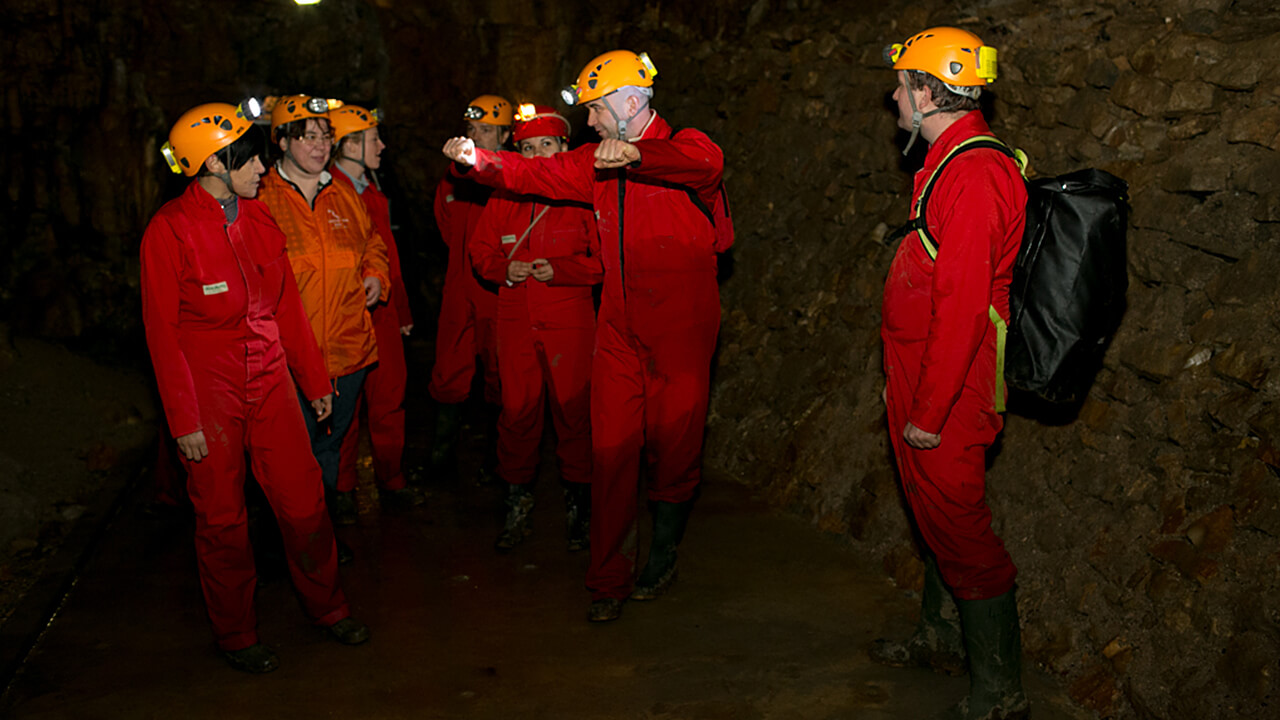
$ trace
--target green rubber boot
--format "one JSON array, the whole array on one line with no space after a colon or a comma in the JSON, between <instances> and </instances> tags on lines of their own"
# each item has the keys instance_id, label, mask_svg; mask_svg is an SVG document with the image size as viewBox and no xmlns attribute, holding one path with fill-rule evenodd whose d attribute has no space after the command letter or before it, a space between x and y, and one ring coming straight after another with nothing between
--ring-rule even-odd
<instances>
[{"instance_id":1,"label":"green rubber boot","mask_svg":"<svg viewBox=\"0 0 1280 720\"><path fill-rule=\"evenodd\" d=\"M589 548L589 537L591 506L590 495L591 485L586 483L566 483L564 490L568 539L568 549L571 553Z\"/></svg>"},{"instance_id":2,"label":"green rubber boot","mask_svg":"<svg viewBox=\"0 0 1280 720\"><path fill-rule=\"evenodd\" d=\"M924 667L952 676L963 675L966 671L966 657L958 609L938 570L934 557L930 555L924 559L925 573L921 599L921 619L913 634L903 642L878 639L868 655L877 663L893 667Z\"/></svg>"},{"instance_id":3,"label":"green rubber boot","mask_svg":"<svg viewBox=\"0 0 1280 720\"><path fill-rule=\"evenodd\" d=\"M494 546L500 552L509 551L524 541L532 532L530 516L535 504L535 499L531 486L519 484L508 484L505 500L507 511L503 528Z\"/></svg>"},{"instance_id":4,"label":"green rubber boot","mask_svg":"<svg viewBox=\"0 0 1280 720\"><path fill-rule=\"evenodd\" d=\"M456 474L457 470L457 446L462 423L462 405L441 403L437 407L435 430L431 454L432 470L436 476Z\"/></svg>"},{"instance_id":5,"label":"green rubber boot","mask_svg":"<svg viewBox=\"0 0 1280 720\"><path fill-rule=\"evenodd\" d=\"M653 502L653 534L647 563L637 580L631 596L632 600L653 600L667 591L677 577L677 548L683 537L693 504L693 499L681 503Z\"/></svg>"},{"instance_id":6,"label":"green rubber boot","mask_svg":"<svg viewBox=\"0 0 1280 720\"><path fill-rule=\"evenodd\" d=\"M942 715L938 720L1025 720L1030 716L1029 703L1021 684L1021 650L1019 621L1014 589L994 598L982 600L958 600L970 670L970 694Z\"/></svg>"}]
</instances>

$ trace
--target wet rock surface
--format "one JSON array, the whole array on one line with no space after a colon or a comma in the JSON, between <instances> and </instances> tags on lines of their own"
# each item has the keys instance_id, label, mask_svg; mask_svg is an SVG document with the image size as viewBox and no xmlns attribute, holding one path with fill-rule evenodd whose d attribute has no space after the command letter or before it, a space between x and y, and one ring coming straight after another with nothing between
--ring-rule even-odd
<instances>
[{"instance_id":1,"label":"wet rock surface","mask_svg":"<svg viewBox=\"0 0 1280 720\"><path fill-rule=\"evenodd\" d=\"M722 0L693 6L565 3L534 7L501 1L423 5L381 0L367 3L329 1L312 10L256 3L213 15L193 2L68 6L56 14L40 3L15 3L4 52L3 166L3 310L20 332L114 344L138 344L136 243L148 215L177 187L155 163L169 120L194 103L262 90L315 92L381 104L388 112L386 181L401 230L400 242L421 318L432 316L443 259L426 202L445 166L437 150L468 98L491 90L521 99L551 99L595 53L618 45L649 51L661 70L655 107L677 125L703 128L723 147L739 242L723 264L723 318L706 449L707 463L742 478L773 502L853 541L905 589L919 584L918 559L898 496L880 405L879 292L892 251L881 240L906 217L911 178L921 155L900 159L881 48L931 24L959 24L1000 48L1001 77L985 106L997 134L1026 151L1041 176L1096 166L1129 180L1132 200L1129 309L1087 402L1055 410L1016 397L988 479L997 526L1019 566L1026 651L1033 661L1065 677L1077 702L1104 717L1268 717L1277 705L1276 657L1280 657L1280 374L1280 289L1274 225L1280 218L1280 15L1270 2L1220 0L898 3L865 8L798 0ZM568 113L582 140L584 115Z\"/></svg>"}]
</instances>

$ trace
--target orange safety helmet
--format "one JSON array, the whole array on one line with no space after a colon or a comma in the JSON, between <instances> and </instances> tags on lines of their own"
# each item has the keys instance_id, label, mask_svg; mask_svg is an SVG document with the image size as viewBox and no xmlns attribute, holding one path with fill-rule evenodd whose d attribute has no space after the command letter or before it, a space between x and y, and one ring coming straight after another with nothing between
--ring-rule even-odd
<instances>
[{"instance_id":1,"label":"orange safety helmet","mask_svg":"<svg viewBox=\"0 0 1280 720\"><path fill-rule=\"evenodd\" d=\"M567 141L572 130L569 121L549 106L525 103L520 105L519 110L515 117L515 124L512 137L513 141L518 143L522 140L533 137L550 136L559 137Z\"/></svg>"},{"instance_id":2,"label":"orange safety helmet","mask_svg":"<svg viewBox=\"0 0 1280 720\"><path fill-rule=\"evenodd\" d=\"M658 71L646 53L636 53L626 50L615 50L601 55L590 61L580 73L576 83L560 91L562 99L570 106L583 104L607 95L625 86L651 87Z\"/></svg>"},{"instance_id":3,"label":"orange safety helmet","mask_svg":"<svg viewBox=\"0 0 1280 720\"><path fill-rule=\"evenodd\" d=\"M895 70L913 70L927 73L950 85L958 87L981 87L994 82L997 76L996 48L985 45L977 35L962 29L951 27L936 27L924 31L908 39L904 43L891 45L885 49L885 57Z\"/></svg>"},{"instance_id":4,"label":"orange safety helmet","mask_svg":"<svg viewBox=\"0 0 1280 720\"><path fill-rule=\"evenodd\" d=\"M504 127L512 126L513 119L513 110L511 105L505 98L495 95L481 95L470 102L464 113L464 119L477 121L486 124Z\"/></svg>"},{"instance_id":5,"label":"orange safety helmet","mask_svg":"<svg viewBox=\"0 0 1280 720\"><path fill-rule=\"evenodd\" d=\"M162 146L161 151L171 171L189 176L195 176L209 156L237 141L253 124L255 104L249 103L236 107L226 103L210 103L197 106L184 113L171 129L167 142Z\"/></svg>"},{"instance_id":6,"label":"orange safety helmet","mask_svg":"<svg viewBox=\"0 0 1280 720\"><path fill-rule=\"evenodd\" d=\"M329 113L330 124L333 134L333 141L336 146L347 135L363 131L378 125L380 118L380 112L377 108L371 111L355 105L345 105L340 108Z\"/></svg>"},{"instance_id":7,"label":"orange safety helmet","mask_svg":"<svg viewBox=\"0 0 1280 720\"><path fill-rule=\"evenodd\" d=\"M294 121L315 118L328 120L330 111L335 110L343 106L343 101L302 95L293 95L280 98L272 110L271 119L271 126L273 137L280 126Z\"/></svg>"}]
</instances>

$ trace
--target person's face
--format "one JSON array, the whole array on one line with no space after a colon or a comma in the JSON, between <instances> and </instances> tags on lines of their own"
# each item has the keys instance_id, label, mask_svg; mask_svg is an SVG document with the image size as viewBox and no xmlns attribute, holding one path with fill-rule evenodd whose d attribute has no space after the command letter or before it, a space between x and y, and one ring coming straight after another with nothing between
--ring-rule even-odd
<instances>
[{"instance_id":1,"label":"person's face","mask_svg":"<svg viewBox=\"0 0 1280 720\"><path fill-rule=\"evenodd\" d=\"M914 92L918 109L923 101L923 90L911 90L905 70L897 72L898 84L893 94L893 98L897 104L899 115L897 123L898 127L907 131L912 131L912 108L908 94Z\"/></svg>"},{"instance_id":2,"label":"person's face","mask_svg":"<svg viewBox=\"0 0 1280 720\"><path fill-rule=\"evenodd\" d=\"M537 136L523 139L519 143L519 151L525 158L540 157L549 157L566 149L563 141L558 136Z\"/></svg>"},{"instance_id":3,"label":"person's face","mask_svg":"<svg viewBox=\"0 0 1280 720\"><path fill-rule=\"evenodd\" d=\"M343 139L343 154L347 157L362 160L368 169L375 170L380 169L380 156L385 147L385 143L381 140L377 127L372 127L356 135L350 135Z\"/></svg>"},{"instance_id":4,"label":"person's face","mask_svg":"<svg viewBox=\"0 0 1280 720\"><path fill-rule=\"evenodd\" d=\"M255 156L238 169L230 171L231 186L230 190L238 196L246 198L254 198L257 194L261 176L266 171L260 156Z\"/></svg>"},{"instance_id":5,"label":"person's face","mask_svg":"<svg viewBox=\"0 0 1280 720\"><path fill-rule=\"evenodd\" d=\"M316 175L324 171L329 159L332 143L332 138L327 119L308 118L306 122L304 135L300 138L281 138L280 147L293 161L301 169L306 173Z\"/></svg>"},{"instance_id":6,"label":"person's face","mask_svg":"<svg viewBox=\"0 0 1280 720\"><path fill-rule=\"evenodd\" d=\"M479 148L490 151L500 151L509 134L509 129L475 120L467 120L467 135Z\"/></svg>"},{"instance_id":7,"label":"person's face","mask_svg":"<svg viewBox=\"0 0 1280 720\"><path fill-rule=\"evenodd\" d=\"M607 96L587 102L588 117L587 124L599 134L602 139L618 139L617 121L606 104Z\"/></svg>"}]
</instances>

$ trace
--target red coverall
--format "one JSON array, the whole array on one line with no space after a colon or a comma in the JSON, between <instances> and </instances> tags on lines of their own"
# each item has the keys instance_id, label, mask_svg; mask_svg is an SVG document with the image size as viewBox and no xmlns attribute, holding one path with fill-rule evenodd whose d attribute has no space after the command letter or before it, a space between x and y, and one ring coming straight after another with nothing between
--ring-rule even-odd
<instances>
[{"instance_id":1,"label":"red coverall","mask_svg":"<svg viewBox=\"0 0 1280 720\"><path fill-rule=\"evenodd\" d=\"M591 406L593 461L591 560L586 583L594 599L626 599L632 590L636 552L637 474L642 448L652 472L648 498L676 504L691 499L701 476L702 447L709 396L710 365L719 329L720 311L713 223L693 204L685 188L697 193L706 207L713 207L723 168L723 153L704 133L687 128L671 139L672 128L656 113L635 143L643 158L636 167L602 171L594 169L594 143L547 158L525 158L513 152L493 153L476 148L477 163L468 173L476 179L521 193L588 203L595 207L605 275L591 379Z\"/></svg>"},{"instance_id":2,"label":"red coverall","mask_svg":"<svg viewBox=\"0 0 1280 720\"><path fill-rule=\"evenodd\" d=\"M141 244L141 281L143 320L165 414L174 438L203 430L209 453L201 462L184 461L196 521L195 545L202 587L218 645L223 650L240 650L258 642L253 601L256 579L244 501L245 452L249 454L252 470L278 519L292 577L306 611L317 624L329 625L350 615L337 579L337 558L333 531L323 500L320 469L311 450L290 369L309 400L329 394L328 375L297 290L283 235L262 202L241 198L236 221L227 226L222 206L194 181L182 196L164 205L148 225Z\"/></svg>"},{"instance_id":3,"label":"red coverall","mask_svg":"<svg viewBox=\"0 0 1280 720\"><path fill-rule=\"evenodd\" d=\"M936 180L926 209L929 232L938 243L937 263L930 259L915 232L904 237L897 251L886 280L882 317L889 431L906 497L922 536L937 559L940 574L960 600L977 600L999 596L1012 588L1017 571L1000 538L991 530L991 512L985 500L985 454L1004 424L996 409L997 329L988 312L992 306L1006 322L1009 316L1008 289L1025 222L1026 187L1013 160L993 149L976 149L959 154ZM914 197L949 150L967 138L991 132L979 111L972 111L955 122L931 145L922 169L915 175ZM940 446L922 451L908 446L902 435L908 421L925 432L941 435Z\"/></svg>"},{"instance_id":4,"label":"red coverall","mask_svg":"<svg viewBox=\"0 0 1280 720\"><path fill-rule=\"evenodd\" d=\"M498 426L498 474L509 484L526 484L534 480L543 430L545 385L550 390L552 418L556 429L561 476L566 482L589 483L591 479L591 442L589 382L596 321L592 289L603 277L593 213L588 206L558 202L552 205L500 191L492 195L468 243L473 267L479 276L499 286L497 336L502 405ZM513 284L506 280L510 260L528 261L548 259L555 275L547 284L532 278ZM530 223L545 211L531 229Z\"/></svg>"},{"instance_id":5,"label":"red coverall","mask_svg":"<svg viewBox=\"0 0 1280 720\"><path fill-rule=\"evenodd\" d=\"M429 388L431 396L439 403L454 404L464 402L469 395L477 356L481 357L484 373L486 402L499 405L501 398L496 339L497 294L495 288L484 286L474 275L467 245L491 192L488 188L466 179L446 176L438 186L434 204L435 217L443 240L450 249L437 332L436 356Z\"/></svg>"},{"instance_id":6,"label":"red coverall","mask_svg":"<svg viewBox=\"0 0 1280 720\"><path fill-rule=\"evenodd\" d=\"M407 370L400 328L413 325L396 243L391 231L389 204L385 195L374 184L369 184L360 195L379 235L386 244L389 264L390 288L390 303L380 302L370 309L378 351L378 363L370 368L362 385L361 404L367 415L376 479L380 486L390 490L402 489L406 484L401 468L405 441L405 414L403 405L406 391ZM358 481L357 466L359 426L361 411L359 407L343 440L337 488L341 492L353 491ZM354 182L339 167L332 172L334 179L355 188Z\"/></svg>"}]
</instances>

